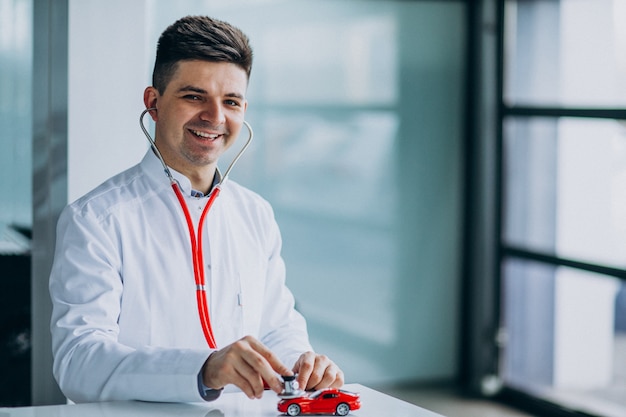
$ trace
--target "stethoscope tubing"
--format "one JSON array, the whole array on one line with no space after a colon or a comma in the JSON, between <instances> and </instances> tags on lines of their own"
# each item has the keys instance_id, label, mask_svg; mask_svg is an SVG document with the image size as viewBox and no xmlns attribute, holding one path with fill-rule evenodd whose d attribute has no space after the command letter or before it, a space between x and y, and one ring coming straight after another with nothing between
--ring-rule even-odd
<instances>
[{"instance_id":1,"label":"stethoscope tubing","mask_svg":"<svg viewBox=\"0 0 626 417\"><path fill-rule=\"evenodd\" d=\"M190 239L194 276L196 287L196 298L198 309L198 313L203 333L208 345L212 349L218 349L211 324L207 298L203 255L202 232L205 219L220 191L222 185L227 178L234 166L249 146L253 138L253 131L248 122L242 121L249 133L248 139L244 145L233 159L218 183L210 192L207 203L201 214L196 234L191 216L178 182L173 177L169 168L165 162L153 139L145 127L143 121L145 114L156 109L152 107L144 110L140 116L140 125L143 132L148 140L153 151L161 163L164 171L170 182L177 199L182 209L188 228Z\"/></svg>"},{"instance_id":2,"label":"stethoscope tubing","mask_svg":"<svg viewBox=\"0 0 626 417\"><path fill-rule=\"evenodd\" d=\"M206 287L202 246L202 233L204 221L215 199L219 194L219 188L215 187L211 193L199 220L197 236L194 230L193 223L186 203L177 183L172 183L172 187L183 211L188 228L190 239L195 282L196 286L196 295L199 317L205 338L210 348L215 349L217 348L211 324L206 294Z\"/></svg>"}]
</instances>

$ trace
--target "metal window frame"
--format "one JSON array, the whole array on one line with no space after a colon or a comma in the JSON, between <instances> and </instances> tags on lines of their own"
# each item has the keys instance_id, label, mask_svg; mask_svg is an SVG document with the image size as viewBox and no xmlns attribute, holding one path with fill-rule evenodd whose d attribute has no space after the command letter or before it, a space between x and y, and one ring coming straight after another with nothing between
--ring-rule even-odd
<instances>
[{"instance_id":1,"label":"metal window frame","mask_svg":"<svg viewBox=\"0 0 626 417\"><path fill-rule=\"evenodd\" d=\"M32 377L31 392L32 405L60 404L67 401L55 381L52 371L51 337L49 323L52 307L47 284L52 263L56 232L56 222L61 211L67 202L67 148L68 126L67 112L68 106L68 0L34 0L33 17L34 38L33 69L33 102L35 106L33 113L33 225L31 286L32 366L31 373Z\"/></svg>"}]
</instances>

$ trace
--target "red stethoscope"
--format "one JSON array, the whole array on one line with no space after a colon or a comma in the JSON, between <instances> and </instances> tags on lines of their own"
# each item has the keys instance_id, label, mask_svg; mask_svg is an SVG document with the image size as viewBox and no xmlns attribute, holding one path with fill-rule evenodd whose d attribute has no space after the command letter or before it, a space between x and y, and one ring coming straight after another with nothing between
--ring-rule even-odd
<instances>
[{"instance_id":1,"label":"red stethoscope","mask_svg":"<svg viewBox=\"0 0 626 417\"><path fill-rule=\"evenodd\" d=\"M206 292L205 276L202 246L202 232L205 218L211 207L214 201L220 193L221 186L226 180L233 167L251 143L253 136L253 131L250 125L245 121L243 123L248 130L249 136L246 142L237 155L236 155L219 181L213 188L209 194L207 203L201 214L197 230L197 235L189 210L177 181L173 177L168 166L165 163L153 139L145 127L143 121L145 114L156 109L152 107L143 111L140 116L140 125L144 134L147 138L153 151L160 161L183 211L189 232L196 290L196 297L199 317L205 338L210 348L215 350L217 347L212 329L208 306Z\"/></svg>"}]
</instances>

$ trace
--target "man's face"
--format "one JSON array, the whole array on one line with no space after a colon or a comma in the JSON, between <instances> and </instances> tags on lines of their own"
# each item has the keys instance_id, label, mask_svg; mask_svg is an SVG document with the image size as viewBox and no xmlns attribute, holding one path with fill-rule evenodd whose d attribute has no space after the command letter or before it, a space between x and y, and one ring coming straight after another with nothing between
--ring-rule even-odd
<instances>
[{"instance_id":1,"label":"man's face","mask_svg":"<svg viewBox=\"0 0 626 417\"><path fill-rule=\"evenodd\" d=\"M247 86L247 75L243 69L232 63L193 60L179 62L178 67L162 95L153 87L148 87L143 94L146 107L156 107L157 111L151 113L156 124L155 141L166 163L177 171L189 175L213 175L218 159L233 143L241 130L247 105L245 94Z\"/></svg>"}]
</instances>

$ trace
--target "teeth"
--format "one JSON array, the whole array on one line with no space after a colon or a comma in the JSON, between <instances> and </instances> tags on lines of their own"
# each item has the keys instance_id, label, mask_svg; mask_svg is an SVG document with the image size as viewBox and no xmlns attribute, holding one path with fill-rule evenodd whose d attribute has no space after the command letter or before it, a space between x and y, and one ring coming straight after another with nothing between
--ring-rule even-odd
<instances>
[{"instance_id":1,"label":"teeth","mask_svg":"<svg viewBox=\"0 0 626 417\"><path fill-rule=\"evenodd\" d=\"M206 138L215 139L220 135L216 134L210 134L194 130L191 131L196 135L200 137Z\"/></svg>"}]
</instances>

